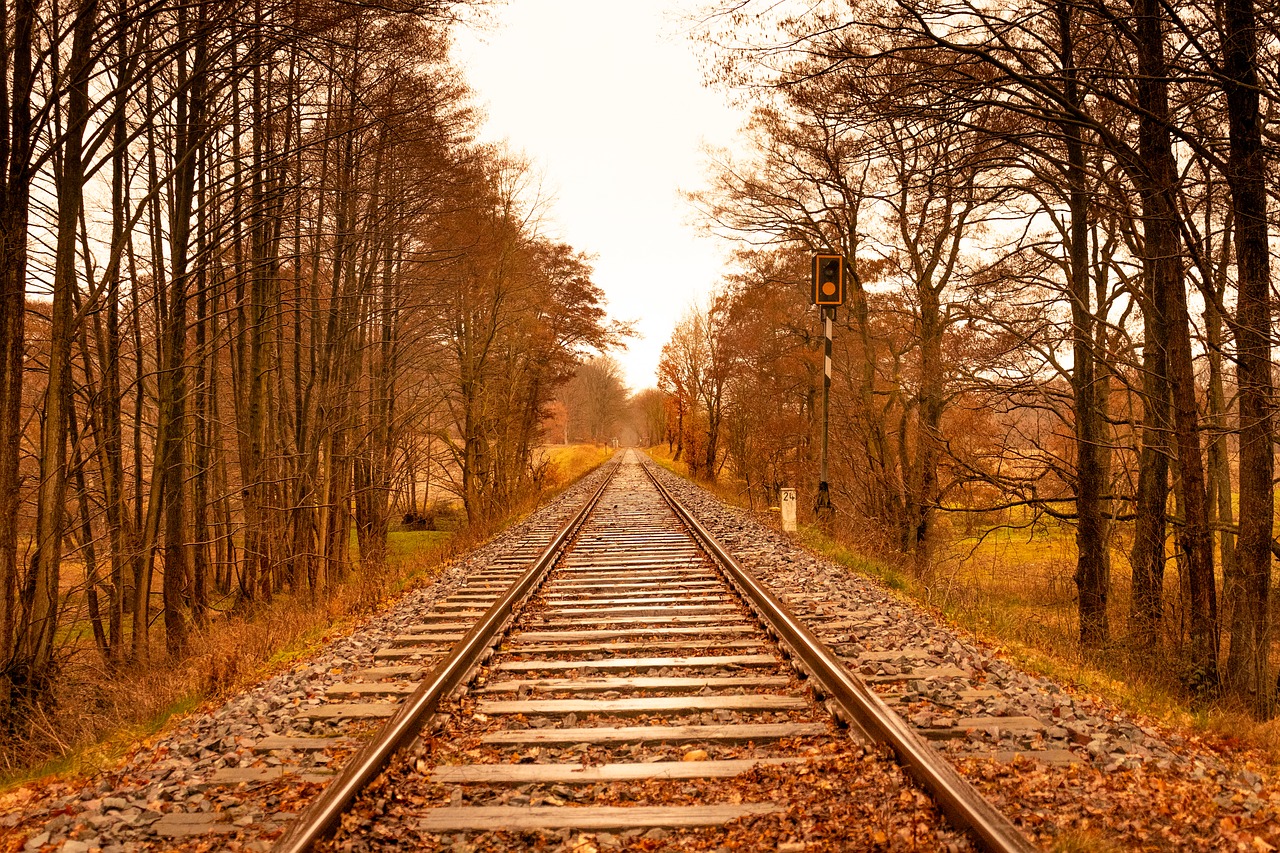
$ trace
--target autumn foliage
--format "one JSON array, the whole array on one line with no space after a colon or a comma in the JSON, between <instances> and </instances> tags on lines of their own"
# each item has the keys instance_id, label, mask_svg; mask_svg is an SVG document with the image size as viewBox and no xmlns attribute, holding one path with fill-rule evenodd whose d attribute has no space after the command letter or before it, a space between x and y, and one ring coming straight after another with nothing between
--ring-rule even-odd
<instances>
[{"instance_id":1,"label":"autumn foliage","mask_svg":"<svg viewBox=\"0 0 1280 853\"><path fill-rule=\"evenodd\" d=\"M705 189L693 195L711 230L750 244L715 299L686 318L669 342L662 373L675 449L699 475L713 476L726 464L767 502L781 485L813 488L821 359L817 313L805 305L810 254L836 252L849 259L848 299L837 320L831 417L833 490L839 527L902 557L925 586L935 583L936 549L953 526L1032 526L1045 517L1073 527L1078 639L1087 650L1123 644L1145 655L1159 645L1192 696L1225 696L1267 717L1275 700L1271 604L1274 543L1273 305L1266 184L1276 173L1262 140L1271 130L1265 105L1274 101L1275 21L1251 0L1173 6L1151 2L931 3L887 1L858 4L724 4L701 30L710 74L754 108L740 149L715 153ZM1127 612L1118 612L1112 593L1120 571L1127 573Z\"/></svg>"},{"instance_id":2,"label":"autumn foliage","mask_svg":"<svg viewBox=\"0 0 1280 853\"><path fill-rule=\"evenodd\" d=\"M481 524L499 517L540 485L535 450L546 410L583 355L616 341L587 257L539 231L539 201L528 164L501 148L474 141L477 117L447 53L455 3L382 4L200 0L194 3L36 2L6 2L0 201L0 722L8 738L55 696L71 655L93 655L107 673L186 654L191 634L226 612L249 613L283 592L321 603L339 583L386 564L389 529L444 499Z\"/></svg>"}]
</instances>

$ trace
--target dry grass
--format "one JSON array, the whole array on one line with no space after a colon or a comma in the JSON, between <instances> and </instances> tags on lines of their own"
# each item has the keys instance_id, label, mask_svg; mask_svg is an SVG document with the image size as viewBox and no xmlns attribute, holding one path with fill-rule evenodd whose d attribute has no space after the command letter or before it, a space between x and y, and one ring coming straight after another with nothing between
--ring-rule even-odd
<instances>
[{"instance_id":1,"label":"dry grass","mask_svg":"<svg viewBox=\"0 0 1280 853\"><path fill-rule=\"evenodd\" d=\"M891 590L935 610L976 639L999 648L1021 666L1102 697L1134 713L1201 734L1211 742L1255 748L1280 766L1280 720L1258 722L1243 710L1222 702L1197 704L1179 681L1179 663L1171 654L1154 661L1150 649L1130 649L1123 636L1130 598L1123 541L1113 547L1110 607L1113 634L1118 638L1110 647L1092 652L1079 647L1074 580L1075 559L1074 528L1059 523L1013 519L1010 526L948 531L939 551L935 575L925 584L903 563L890 554L879 554L846 536L803 525L797 537L802 544L832 561L882 581ZM743 506L739 484L701 484L723 500ZM648 451L655 462L685 477L686 467L672 461L664 446ZM1166 601L1173 603L1178 599L1176 571L1167 576ZM1173 648L1177 614L1173 613L1167 627ZM1081 839L1082 849L1090 849L1091 839Z\"/></svg>"},{"instance_id":2,"label":"dry grass","mask_svg":"<svg viewBox=\"0 0 1280 853\"><path fill-rule=\"evenodd\" d=\"M90 773L111 762L139 738L158 730L169 718L225 696L280 669L350 627L380 603L405 590L431 581L464 537L455 542L447 541L418 549L379 572L356 570L323 601L313 603L307 595L279 595L272 601L216 618L192 633L187 656L174 662L164 655L161 637L153 639L152 661L109 672L95 651L82 647L70 651L62 667L52 704L25 715L15 737L0 748L0 787L53 773Z\"/></svg>"},{"instance_id":3,"label":"dry grass","mask_svg":"<svg viewBox=\"0 0 1280 853\"><path fill-rule=\"evenodd\" d=\"M745 483L741 480L733 479L723 474L720 478L713 480L696 480L700 486L724 502L749 508L748 494ZM643 450L658 465L683 477L690 478L688 467L683 461L676 461L665 444L661 444Z\"/></svg>"},{"instance_id":4,"label":"dry grass","mask_svg":"<svg viewBox=\"0 0 1280 853\"><path fill-rule=\"evenodd\" d=\"M614 450L603 445L589 444L572 444L568 445L545 445L537 451L547 463L547 473L543 481L549 488L558 489L574 481L584 473L595 468L613 456Z\"/></svg>"},{"instance_id":5,"label":"dry grass","mask_svg":"<svg viewBox=\"0 0 1280 853\"><path fill-rule=\"evenodd\" d=\"M472 548L502 528L512 524L612 455L604 448L572 446L556 458L555 481L503 519L454 531L401 531L390 534L388 566L378 571L357 568L319 603L304 595L278 595L273 601L214 619L208 626L193 632L188 654L178 662L164 657L162 638L153 639L156 661L113 672L106 671L94 649L82 646L69 650L61 669L53 703L26 716L20 728L0 743L0 790L43 776L88 776L114 763L141 739L159 730L174 716L223 699L305 657L330 640L347 633L372 611L386 606L407 591L432 583L450 558Z\"/></svg>"}]
</instances>

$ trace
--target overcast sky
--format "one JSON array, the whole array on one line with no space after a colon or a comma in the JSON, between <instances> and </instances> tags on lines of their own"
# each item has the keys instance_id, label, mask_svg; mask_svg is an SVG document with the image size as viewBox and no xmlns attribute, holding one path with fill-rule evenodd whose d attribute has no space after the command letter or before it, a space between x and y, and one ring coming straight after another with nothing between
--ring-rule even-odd
<instances>
[{"instance_id":1,"label":"overcast sky","mask_svg":"<svg viewBox=\"0 0 1280 853\"><path fill-rule=\"evenodd\" d=\"M455 55L487 116L486 138L504 139L531 159L544 177L544 190L554 197L548 212L550 234L595 257L595 281L606 293L609 311L615 318L634 321L641 338L633 340L626 351L615 353L633 390L653 385L660 351L681 314L719 280L729 250L726 242L699 234L680 190L696 189L702 181L702 144L728 145L742 120L716 92L703 88L697 61L683 32L680 17L692 4L675 0L515 0L493 11L487 31L456 30Z\"/></svg>"}]
</instances>

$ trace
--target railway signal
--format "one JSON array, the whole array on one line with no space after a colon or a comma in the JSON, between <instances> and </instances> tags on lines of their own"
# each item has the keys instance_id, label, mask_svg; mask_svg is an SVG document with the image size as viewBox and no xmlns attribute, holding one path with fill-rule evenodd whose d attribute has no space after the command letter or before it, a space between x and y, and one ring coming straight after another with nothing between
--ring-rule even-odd
<instances>
[{"instance_id":1,"label":"railway signal","mask_svg":"<svg viewBox=\"0 0 1280 853\"><path fill-rule=\"evenodd\" d=\"M815 305L826 307L833 307L842 305L844 301L844 273L845 261L843 255L831 254L814 254L813 259L812 282L812 300Z\"/></svg>"},{"instance_id":2,"label":"railway signal","mask_svg":"<svg viewBox=\"0 0 1280 853\"><path fill-rule=\"evenodd\" d=\"M820 477L815 504L815 515L822 521L828 521L833 514L828 481L829 412L832 358L832 326L836 307L843 304L845 292L844 285L845 259L843 255L818 253L812 257L812 301L820 310L824 327L824 374L822 404L822 431Z\"/></svg>"}]
</instances>

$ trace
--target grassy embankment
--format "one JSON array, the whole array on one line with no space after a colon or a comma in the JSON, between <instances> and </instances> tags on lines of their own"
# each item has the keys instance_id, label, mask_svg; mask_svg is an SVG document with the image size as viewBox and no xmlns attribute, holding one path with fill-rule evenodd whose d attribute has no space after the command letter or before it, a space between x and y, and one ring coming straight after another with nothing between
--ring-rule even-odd
<instances>
[{"instance_id":1,"label":"grassy embankment","mask_svg":"<svg viewBox=\"0 0 1280 853\"><path fill-rule=\"evenodd\" d=\"M1100 696L1129 711L1215 739L1258 748L1280 766L1280 721L1258 723L1242 711L1224 704L1195 705L1179 685L1171 661L1161 665L1147 649L1132 653L1121 643L1099 652L1084 652L1078 645L1073 573L1075 568L1074 529L1069 525L1027 518L1004 519L1002 525L976 525L965 531L960 515L945 516L934 581L928 586L915 577L908 564L889 555L864 554L849 537L802 522L797 538L808 548L856 572L878 579L897 594L926 606L983 643L993 646L1018 665ZM1123 544L1113 547L1111 611L1113 634L1122 635L1130 600ZM745 485L722 475L722 482L701 484L726 502L744 506ZM685 465L673 462L664 445L649 450L656 463L687 477ZM1177 574L1171 570L1167 577L1166 602L1177 602ZM777 514L763 514L776 527Z\"/></svg>"},{"instance_id":2,"label":"grassy embankment","mask_svg":"<svg viewBox=\"0 0 1280 853\"><path fill-rule=\"evenodd\" d=\"M543 490L500 521L481 527L467 527L457 511L458 524L441 523L444 530L393 529L389 537L390 558L384 571L373 573L357 569L322 602L312 602L308 596L282 595L249 611L223 614L192 636L190 654L178 663L165 660L113 674L104 672L85 625L71 624L63 632L66 654L55 708L30 721L23 743L9 742L0 751L0 791L37 778L87 776L115 762L139 741L161 730L172 718L233 693L302 659L330 640L349 632L374 610L387 605L407 591L433 583L451 558L522 518L609 457L613 451L592 445L549 446L542 451L548 464ZM152 652L163 658L162 646Z\"/></svg>"}]
</instances>

